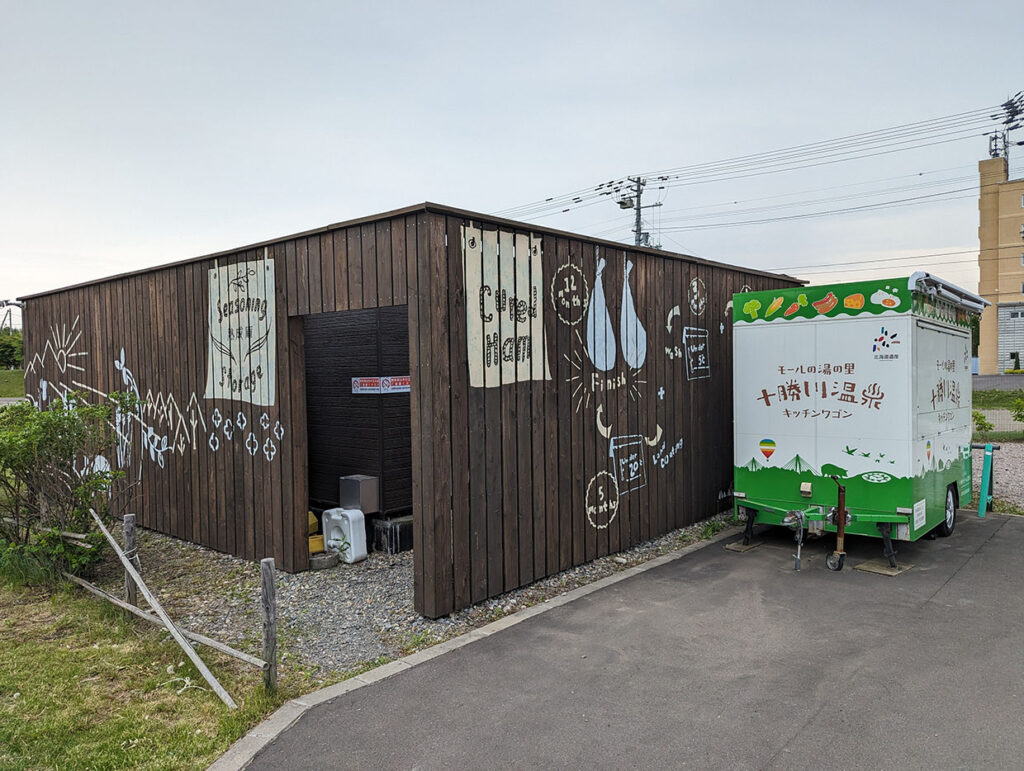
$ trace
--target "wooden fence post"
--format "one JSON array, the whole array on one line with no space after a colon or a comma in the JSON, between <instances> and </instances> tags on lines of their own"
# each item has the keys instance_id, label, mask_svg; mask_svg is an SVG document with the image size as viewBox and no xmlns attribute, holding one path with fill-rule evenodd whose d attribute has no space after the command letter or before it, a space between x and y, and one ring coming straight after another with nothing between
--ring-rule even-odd
<instances>
[{"instance_id":1,"label":"wooden fence post","mask_svg":"<svg viewBox=\"0 0 1024 771\"><path fill-rule=\"evenodd\" d=\"M137 554L135 513L124 514L124 549L125 555L131 562L136 570L141 570L141 563ZM132 605L138 607L138 586L126 569L125 576L126 599Z\"/></svg>"},{"instance_id":2,"label":"wooden fence post","mask_svg":"<svg viewBox=\"0 0 1024 771\"><path fill-rule=\"evenodd\" d=\"M263 625L263 641L262 658L268 665L264 670L264 683L267 691L272 692L276 689L277 671L277 631L275 577L275 563L273 558L263 558L260 563L261 571L261 610Z\"/></svg>"}]
</instances>

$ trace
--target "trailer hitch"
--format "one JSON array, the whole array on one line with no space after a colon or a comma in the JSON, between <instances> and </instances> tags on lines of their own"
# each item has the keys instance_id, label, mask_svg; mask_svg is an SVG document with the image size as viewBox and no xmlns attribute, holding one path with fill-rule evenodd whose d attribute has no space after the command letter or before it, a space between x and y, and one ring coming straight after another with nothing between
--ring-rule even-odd
<instances>
[{"instance_id":1,"label":"trailer hitch","mask_svg":"<svg viewBox=\"0 0 1024 771\"><path fill-rule=\"evenodd\" d=\"M826 565L829 570L836 571L842 570L845 562L845 528L847 520L847 514L845 506L845 500L846 488L840 482L836 475L831 475L831 479L838 485L838 498L835 513L835 521L837 532L835 550L826 556Z\"/></svg>"}]
</instances>

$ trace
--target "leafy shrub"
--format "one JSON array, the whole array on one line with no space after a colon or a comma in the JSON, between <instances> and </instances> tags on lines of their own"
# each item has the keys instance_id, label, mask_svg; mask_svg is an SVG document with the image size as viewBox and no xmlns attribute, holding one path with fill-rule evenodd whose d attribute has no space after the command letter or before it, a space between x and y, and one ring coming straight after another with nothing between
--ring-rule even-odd
<instances>
[{"instance_id":1,"label":"leafy shrub","mask_svg":"<svg viewBox=\"0 0 1024 771\"><path fill-rule=\"evenodd\" d=\"M108 496L113 482L122 472L112 472L105 458L113 446L114 436L110 428L111 410L110 406L88 404L73 394L65 400L57 400L48 410L39 410L29 403L23 402L0 409L0 570L25 580L40 573L55 575L61 571L76 572L101 559L103 541L89 512L90 507L102 516L108 512ZM69 541L61 536L62 531L82 536ZM73 540L92 546L88 549L76 544Z\"/></svg>"},{"instance_id":2,"label":"leafy shrub","mask_svg":"<svg viewBox=\"0 0 1024 771\"><path fill-rule=\"evenodd\" d=\"M989 421L987 419L983 413L975 409L972 413L972 418L974 422L975 429L978 433L983 434L991 431L994 429L994 425Z\"/></svg>"},{"instance_id":3,"label":"leafy shrub","mask_svg":"<svg viewBox=\"0 0 1024 771\"><path fill-rule=\"evenodd\" d=\"M1024 399L1016 399L1011 406L1011 413L1014 419L1019 422L1024 422Z\"/></svg>"}]
</instances>

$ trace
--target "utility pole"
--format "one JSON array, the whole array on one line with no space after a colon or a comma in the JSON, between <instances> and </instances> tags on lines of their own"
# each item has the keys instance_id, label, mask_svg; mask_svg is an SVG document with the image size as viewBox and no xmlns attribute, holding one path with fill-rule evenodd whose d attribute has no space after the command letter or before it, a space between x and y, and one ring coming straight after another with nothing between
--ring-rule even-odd
<instances>
[{"instance_id":1,"label":"utility pole","mask_svg":"<svg viewBox=\"0 0 1024 771\"><path fill-rule=\"evenodd\" d=\"M24 305L20 302L15 300L0 300L0 309L5 309L2 318L0 318L0 332L6 329L13 334L15 328L14 323L13 308L21 309Z\"/></svg>"},{"instance_id":2,"label":"utility pole","mask_svg":"<svg viewBox=\"0 0 1024 771\"><path fill-rule=\"evenodd\" d=\"M990 116L994 120L1003 119L1003 129L989 133L989 149L990 157L995 158L1002 157L1009 160L1010 132L1021 127L1021 118L1024 113L1024 92L1018 92L1016 95L1001 105L1003 112ZM1016 142L1015 145L1024 145L1024 142Z\"/></svg>"},{"instance_id":3,"label":"utility pole","mask_svg":"<svg viewBox=\"0 0 1024 771\"><path fill-rule=\"evenodd\" d=\"M617 202L621 209L635 209L635 225L634 230L636 246L650 246L650 234L642 231L642 209L660 207L662 203L658 202L644 206L641 203L643 189L648 181L638 176L628 178L629 182L633 183L632 196L626 195Z\"/></svg>"}]
</instances>

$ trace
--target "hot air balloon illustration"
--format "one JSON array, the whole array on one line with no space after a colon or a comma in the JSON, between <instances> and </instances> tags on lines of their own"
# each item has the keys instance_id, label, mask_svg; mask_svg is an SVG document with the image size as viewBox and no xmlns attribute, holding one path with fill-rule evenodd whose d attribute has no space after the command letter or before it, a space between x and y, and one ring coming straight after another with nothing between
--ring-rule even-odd
<instances>
[{"instance_id":1,"label":"hot air balloon illustration","mask_svg":"<svg viewBox=\"0 0 1024 771\"><path fill-rule=\"evenodd\" d=\"M614 334L606 303L602 275L606 265L606 260L598 256L595 277L595 284L587 316L587 352L595 368L601 371L606 371L614 367L616 356L616 346Z\"/></svg>"},{"instance_id":2,"label":"hot air balloon illustration","mask_svg":"<svg viewBox=\"0 0 1024 771\"><path fill-rule=\"evenodd\" d=\"M767 460L769 459L775 451L776 447L775 441L770 439L762 439L759 445L760 450Z\"/></svg>"},{"instance_id":3,"label":"hot air balloon illustration","mask_svg":"<svg viewBox=\"0 0 1024 771\"><path fill-rule=\"evenodd\" d=\"M629 276L634 266L631 261L625 259L624 270L623 295L620 319L620 332L624 359L629 366L634 369L639 369L645 361L647 349L647 334L636 313L631 290L629 284Z\"/></svg>"}]
</instances>

